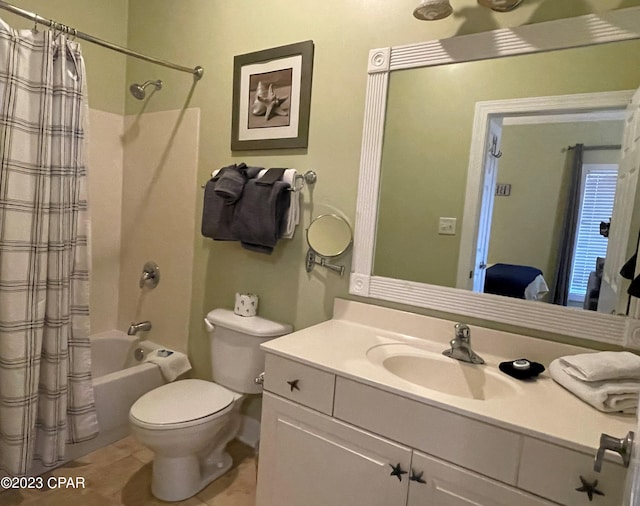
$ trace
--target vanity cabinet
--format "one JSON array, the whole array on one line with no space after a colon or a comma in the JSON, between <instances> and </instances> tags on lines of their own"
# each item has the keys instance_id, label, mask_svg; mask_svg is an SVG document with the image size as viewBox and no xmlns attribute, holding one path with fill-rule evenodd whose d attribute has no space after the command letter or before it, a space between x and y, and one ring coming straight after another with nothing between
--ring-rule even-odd
<instances>
[{"instance_id":1,"label":"vanity cabinet","mask_svg":"<svg viewBox=\"0 0 640 506\"><path fill-rule=\"evenodd\" d=\"M276 355L267 354L261 433L257 496L257 506L331 506L335 505L364 506L461 506L471 504L491 506L593 505L620 506L626 469L612 462L606 461L601 473L594 473L592 456L533 438L529 436L414 400ZM590 484L598 478L597 488L603 495L593 492L591 501L580 480L581 475Z\"/></svg>"},{"instance_id":2,"label":"vanity cabinet","mask_svg":"<svg viewBox=\"0 0 640 506\"><path fill-rule=\"evenodd\" d=\"M467 506L471 504L481 506L549 506L555 504L492 480L480 475L463 469L414 450L412 460L412 473L414 478L420 476L425 483L412 481L409 488L407 506L423 506L427 505L442 506Z\"/></svg>"},{"instance_id":3,"label":"vanity cabinet","mask_svg":"<svg viewBox=\"0 0 640 506\"><path fill-rule=\"evenodd\" d=\"M409 470L412 450L265 392L263 402L257 497L257 506L328 506L333 505L366 506L400 506L406 504L408 481L406 474L400 474L400 479L391 475L391 464L404 471Z\"/></svg>"}]
</instances>

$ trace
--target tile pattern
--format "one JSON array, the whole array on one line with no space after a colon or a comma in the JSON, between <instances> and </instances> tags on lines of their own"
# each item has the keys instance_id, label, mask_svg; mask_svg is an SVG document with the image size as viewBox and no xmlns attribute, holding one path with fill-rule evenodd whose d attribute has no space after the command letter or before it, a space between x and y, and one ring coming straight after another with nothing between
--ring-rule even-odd
<instances>
[{"instance_id":1,"label":"tile pattern","mask_svg":"<svg viewBox=\"0 0 640 506\"><path fill-rule=\"evenodd\" d=\"M109 446L99 449L88 455L47 473L43 477L46 484L49 477L84 478L85 484L84 488L62 488L42 490L11 490L0 493L0 506L58 506L160 506L169 504L152 496L150 491L153 453L145 447L141 445L132 437L128 437ZM234 440L228 448L234 462L232 469L193 497L173 504L188 506L255 506L256 470L256 459L253 449Z\"/></svg>"}]
</instances>

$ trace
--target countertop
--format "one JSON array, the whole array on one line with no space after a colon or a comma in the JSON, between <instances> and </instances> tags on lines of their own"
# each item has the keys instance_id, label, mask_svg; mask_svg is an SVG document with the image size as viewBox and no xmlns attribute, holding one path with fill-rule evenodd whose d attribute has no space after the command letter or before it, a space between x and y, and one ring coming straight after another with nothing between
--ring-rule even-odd
<instances>
[{"instance_id":1,"label":"countertop","mask_svg":"<svg viewBox=\"0 0 640 506\"><path fill-rule=\"evenodd\" d=\"M411 399L539 439L594 455L602 432L621 438L629 431L635 431L637 425L635 416L604 413L584 402L555 382L545 370L535 381L521 381L505 375L498 370L498 362L526 357L547 367L552 360L561 356L593 351L583 348L479 327L471 326L471 342L474 351L485 359L486 364L471 366L491 369L511 382L517 393L508 397L481 400L450 395L426 388L402 379L367 359L367 351L374 346L383 344L406 343L426 350L440 352L448 347L453 334L454 322L357 302L336 299L333 319L273 340L261 345L266 352L288 358ZM607 460L621 462L616 455L607 455Z\"/></svg>"}]
</instances>

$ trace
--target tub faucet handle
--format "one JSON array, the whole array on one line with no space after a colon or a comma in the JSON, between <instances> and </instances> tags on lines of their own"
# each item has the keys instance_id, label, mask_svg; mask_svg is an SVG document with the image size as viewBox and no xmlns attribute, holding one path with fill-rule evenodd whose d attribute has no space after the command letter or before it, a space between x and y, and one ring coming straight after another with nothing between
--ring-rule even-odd
<instances>
[{"instance_id":1,"label":"tub faucet handle","mask_svg":"<svg viewBox=\"0 0 640 506\"><path fill-rule=\"evenodd\" d=\"M151 289L155 288L158 284L160 280L160 270L157 264L153 260L145 263L139 282L139 286L142 290L146 287Z\"/></svg>"}]
</instances>

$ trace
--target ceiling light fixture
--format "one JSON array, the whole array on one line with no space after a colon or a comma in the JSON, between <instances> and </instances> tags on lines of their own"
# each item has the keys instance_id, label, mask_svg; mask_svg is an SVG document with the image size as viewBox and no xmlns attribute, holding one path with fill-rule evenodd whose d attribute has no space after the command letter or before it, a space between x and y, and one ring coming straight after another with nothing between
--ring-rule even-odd
<instances>
[{"instance_id":1,"label":"ceiling light fixture","mask_svg":"<svg viewBox=\"0 0 640 506\"><path fill-rule=\"evenodd\" d=\"M452 14L453 9L448 0L421 0L419 5L414 9L413 13L414 17L420 20L432 21L445 18ZM498 12L507 12L512 10L519 6L525 0L477 0L478 4Z\"/></svg>"},{"instance_id":2,"label":"ceiling light fixture","mask_svg":"<svg viewBox=\"0 0 640 506\"><path fill-rule=\"evenodd\" d=\"M414 9L413 13L414 17L420 20L425 20L429 21L442 19L450 15L453 11L453 10L448 0L421 0L420 5Z\"/></svg>"},{"instance_id":3,"label":"ceiling light fixture","mask_svg":"<svg viewBox=\"0 0 640 506\"><path fill-rule=\"evenodd\" d=\"M498 12L507 12L512 10L519 6L524 0L477 0L480 5L491 9Z\"/></svg>"}]
</instances>

